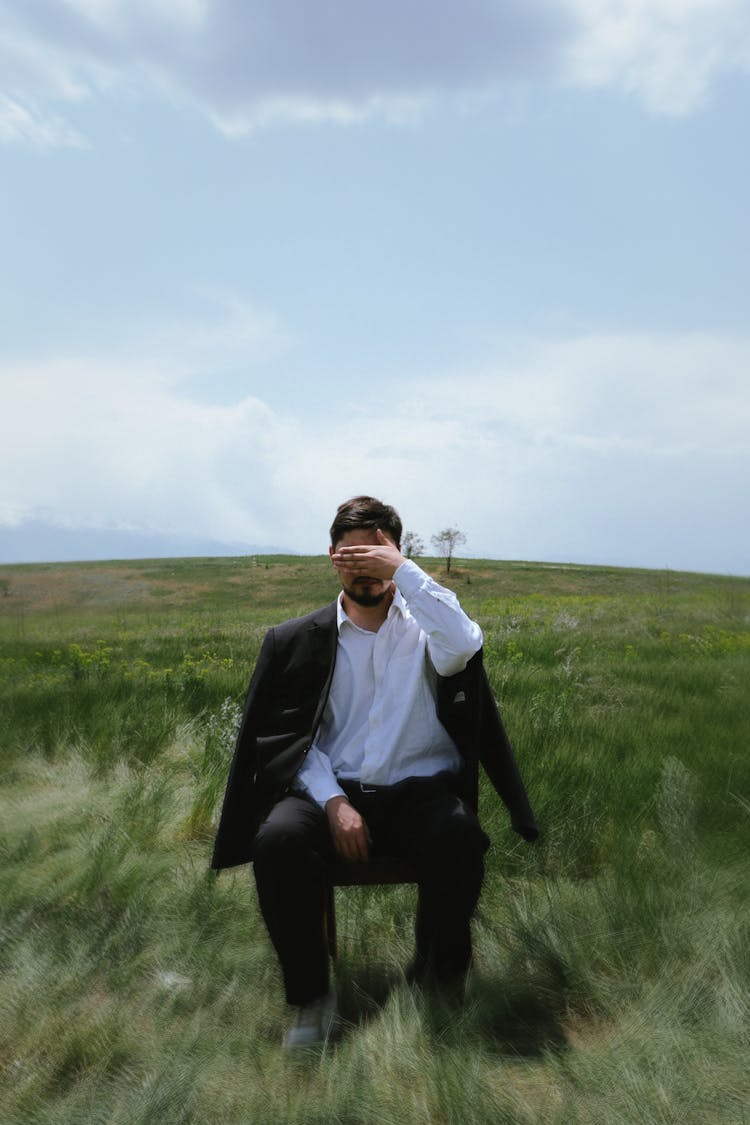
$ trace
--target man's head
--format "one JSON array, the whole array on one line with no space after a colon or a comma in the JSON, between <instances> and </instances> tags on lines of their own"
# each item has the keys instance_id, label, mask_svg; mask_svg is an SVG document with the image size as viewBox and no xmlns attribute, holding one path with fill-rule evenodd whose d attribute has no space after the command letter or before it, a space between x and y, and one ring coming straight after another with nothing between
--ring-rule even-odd
<instances>
[{"instance_id":1,"label":"man's head","mask_svg":"<svg viewBox=\"0 0 750 1125\"><path fill-rule=\"evenodd\" d=\"M369 496L357 496L341 504L338 509L330 529L331 544L334 550L343 536L350 532L364 530L374 532L378 528L391 539L400 548L402 525L401 519L393 507Z\"/></svg>"},{"instance_id":2,"label":"man's head","mask_svg":"<svg viewBox=\"0 0 750 1125\"><path fill-rule=\"evenodd\" d=\"M343 503L339 507L330 530L331 542L330 552L332 556L341 548L360 546L376 546L383 541L378 538L380 532L400 550L402 523L394 508L374 498L367 496L358 496ZM345 597L362 607L376 607L393 595L393 584L390 578L378 577L366 571L354 573L341 568L339 573Z\"/></svg>"}]
</instances>

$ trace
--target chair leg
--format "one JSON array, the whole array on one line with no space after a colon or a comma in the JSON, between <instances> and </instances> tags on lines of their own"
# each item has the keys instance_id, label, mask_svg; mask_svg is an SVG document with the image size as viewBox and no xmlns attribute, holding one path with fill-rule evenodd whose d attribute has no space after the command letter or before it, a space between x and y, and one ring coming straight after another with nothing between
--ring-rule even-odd
<instances>
[{"instance_id":1,"label":"chair leg","mask_svg":"<svg viewBox=\"0 0 750 1125\"><path fill-rule=\"evenodd\" d=\"M329 953L332 960L336 960L337 956L337 940L335 906L335 892L333 884L327 883L325 893L325 925L328 948Z\"/></svg>"}]
</instances>

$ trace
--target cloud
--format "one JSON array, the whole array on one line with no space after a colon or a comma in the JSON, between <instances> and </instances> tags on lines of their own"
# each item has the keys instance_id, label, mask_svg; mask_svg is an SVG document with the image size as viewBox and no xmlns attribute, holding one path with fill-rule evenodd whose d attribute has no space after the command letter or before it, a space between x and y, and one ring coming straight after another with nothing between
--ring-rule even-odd
<instances>
[{"instance_id":1,"label":"cloud","mask_svg":"<svg viewBox=\"0 0 750 1125\"><path fill-rule=\"evenodd\" d=\"M363 491L383 495L401 509L406 525L426 538L445 525L458 524L468 535L467 551L475 555L676 567L686 569L750 571L750 548L742 519L744 481L749 471L750 394L745 376L750 362L750 340L707 335L600 335L530 345L515 363L502 357L477 369L438 373L402 385L400 398L385 405L379 400L354 402L324 430L312 434L302 425L296 436L302 444L289 456L280 482L285 490L302 489L307 521L301 529L312 540L315 519L324 527L328 508L345 495Z\"/></svg>"},{"instance_id":2,"label":"cloud","mask_svg":"<svg viewBox=\"0 0 750 1125\"><path fill-rule=\"evenodd\" d=\"M0 424L4 484L0 496L0 510L9 524L44 513L47 518L66 526L110 526L178 531L196 530L224 539L231 526L234 538L268 542L268 500L273 497L276 455L293 443L294 421L280 418L257 398L248 396L229 406L193 402L172 387L170 374L91 358L10 366L2 372L3 398L8 407Z\"/></svg>"},{"instance_id":3,"label":"cloud","mask_svg":"<svg viewBox=\"0 0 750 1125\"><path fill-rule=\"evenodd\" d=\"M569 0L570 9L579 19L579 32L564 49L564 66L571 84L596 88L614 87L638 95L652 111L681 116L705 104L712 83L724 72L750 72L750 10L744 0Z\"/></svg>"},{"instance_id":4,"label":"cloud","mask_svg":"<svg viewBox=\"0 0 750 1125\"><path fill-rule=\"evenodd\" d=\"M231 525L248 541L271 541L264 530L272 523L262 515L273 498L274 453L292 443L295 420L279 417L259 398L244 389L232 397L229 388L238 381L245 389L266 362L286 353L290 337L273 313L227 291L204 293L209 315L186 322L170 321L125 333L124 340L109 340L106 352L0 363L0 385L4 407L0 421L0 473L0 522L12 525L38 517L62 525L193 532L199 524L203 534L224 538ZM261 486L252 504L247 498L259 481Z\"/></svg>"},{"instance_id":5,"label":"cloud","mask_svg":"<svg viewBox=\"0 0 750 1125\"><path fill-rule=\"evenodd\" d=\"M731 554L737 567L750 565L745 532L740 518L742 481L750 469L747 436L750 425L750 395L745 374L750 356L750 341L695 334L676 336L605 334L530 346L520 364L498 362L479 371L431 381L432 401L439 401L441 417L462 418L461 441L440 449L440 501L471 520L470 545L476 553L506 553L512 556L605 561L614 557L623 562L721 568L717 559ZM426 396L403 407L407 413L424 412Z\"/></svg>"},{"instance_id":6,"label":"cloud","mask_svg":"<svg viewBox=\"0 0 750 1125\"><path fill-rule=\"evenodd\" d=\"M313 6L303 0L191 0L147 4L130 0L35 0L23 6L6 2L0 6L14 32L0 49L15 78L15 90L64 100L79 99L118 85L134 93L142 85L193 101L226 133L236 135L279 120L302 122L329 120L346 124L379 115L395 121L411 120L428 97L441 90L482 88L504 74L539 73L548 65L567 18L551 0L465 0L461 6L425 0L366 0L356 5L320 0Z\"/></svg>"},{"instance_id":7,"label":"cloud","mask_svg":"<svg viewBox=\"0 0 750 1125\"><path fill-rule=\"evenodd\" d=\"M635 453L663 456L692 453L738 455L747 450L747 435L750 422L750 396L743 370L750 357L747 339L696 333L602 333L529 345L521 364L499 362L458 380L445 377L432 384L445 410L454 411L467 397L485 429L522 435L538 447L573 446L629 449Z\"/></svg>"},{"instance_id":8,"label":"cloud","mask_svg":"<svg viewBox=\"0 0 750 1125\"><path fill-rule=\"evenodd\" d=\"M402 384L400 396L332 403L313 419L293 404L275 410L258 395L245 395L225 404L195 399L174 377L181 360L176 352L168 364L92 358L7 365L0 371L4 407L0 428L0 521L8 524L41 516L69 526L120 526L196 533L222 540L278 543L302 552L322 552L332 509L343 497L365 491L383 496L400 507L407 526L427 538L442 527L456 523L467 533L469 554L735 571L750 571L750 555L741 515L749 463L750 396L745 375L750 364L750 340L708 336L603 335L531 345L515 363L500 358L479 369L429 375Z\"/></svg>"},{"instance_id":9,"label":"cloud","mask_svg":"<svg viewBox=\"0 0 750 1125\"><path fill-rule=\"evenodd\" d=\"M378 116L397 121L412 119L436 92L483 88L503 75L540 73L551 60L565 17L545 0L467 0L460 6L426 0L391 0L353 5L321 0L312 11L305 0L247 4L239 0L224 0L203 27L208 48L198 67L176 59L175 72L183 89L188 89L206 105L218 127L238 133L281 118L294 121L329 120L346 123Z\"/></svg>"},{"instance_id":10,"label":"cloud","mask_svg":"<svg viewBox=\"0 0 750 1125\"><path fill-rule=\"evenodd\" d=\"M27 144L39 149L67 147L80 148L89 147L83 136L61 117L42 113L29 105L25 106L10 98L0 94L0 143L16 143Z\"/></svg>"},{"instance_id":11,"label":"cloud","mask_svg":"<svg viewBox=\"0 0 750 1125\"><path fill-rule=\"evenodd\" d=\"M687 113L702 105L714 80L726 71L750 71L750 11L743 0L466 0L460 5L441 0L366 0L359 4L298 0L72 0L28 0L24 3L0 0L5 31L0 34L0 66L6 98L35 121L35 132L64 142L78 133L59 118L60 107L119 89L131 96L166 96L198 106L228 137L280 122L353 124L376 117L396 122L414 122L437 95L469 92L492 93L515 81L564 82L579 88L618 88L638 97L655 113ZM19 139L25 133L6 127L0 137Z\"/></svg>"}]
</instances>

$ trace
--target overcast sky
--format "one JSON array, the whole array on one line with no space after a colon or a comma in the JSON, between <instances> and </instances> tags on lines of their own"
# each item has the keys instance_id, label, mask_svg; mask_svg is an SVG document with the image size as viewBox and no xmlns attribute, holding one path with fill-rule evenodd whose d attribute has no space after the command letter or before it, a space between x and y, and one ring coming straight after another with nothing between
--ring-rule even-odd
<instances>
[{"instance_id":1,"label":"overcast sky","mask_svg":"<svg viewBox=\"0 0 750 1125\"><path fill-rule=\"evenodd\" d=\"M471 556L640 565L750 574L748 511L750 403L750 5L744 0L0 0L0 562L13 558L12 532L30 523L52 529L126 529L322 553L336 503L360 491L384 497L425 540L448 524L462 527Z\"/></svg>"}]
</instances>

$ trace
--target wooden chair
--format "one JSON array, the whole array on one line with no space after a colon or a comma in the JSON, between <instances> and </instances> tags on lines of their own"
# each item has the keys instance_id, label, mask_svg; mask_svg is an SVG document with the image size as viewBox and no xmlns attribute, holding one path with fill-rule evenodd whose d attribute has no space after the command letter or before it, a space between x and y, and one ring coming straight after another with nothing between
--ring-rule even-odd
<instances>
[{"instance_id":1,"label":"wooden chair","mask_svg":"<svg viewBox=\"0 0 750 1125\"><path fill-rule=\"evenodd\" d=\"M353 863L337 859L326 889L325 920L328 947L331 958L335 960L337 956L337 937L335 907L335 887L409 884L418 882L416 871L413 865L407 861L391 857L382 857L363 863Z\"/></svg>"}]
</instances>

